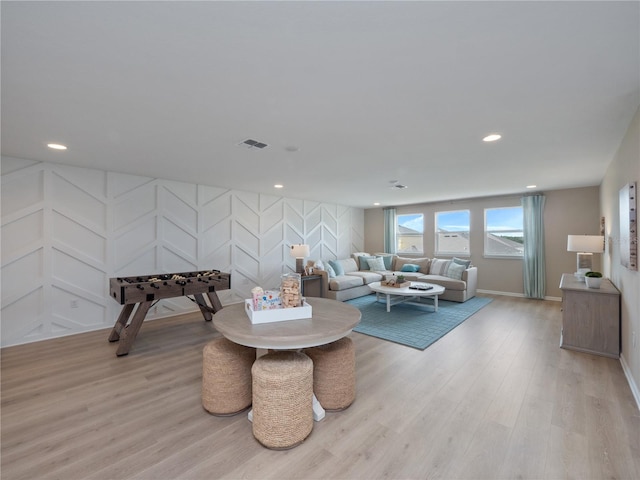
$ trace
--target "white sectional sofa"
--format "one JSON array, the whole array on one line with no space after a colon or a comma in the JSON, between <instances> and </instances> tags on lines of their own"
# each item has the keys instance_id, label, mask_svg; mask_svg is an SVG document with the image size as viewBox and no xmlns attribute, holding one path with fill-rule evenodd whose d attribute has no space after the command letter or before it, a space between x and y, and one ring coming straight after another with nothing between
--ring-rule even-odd
<instances>
[{"instance_id":1,"label":"white sectional sofa","mask_svg":"<svg viewBox=\"0 0 640 480\"><path fill-rule=\"evenodd\" d=\"M373 293L368 284L383 280L392 275L403 275L407 281L416 281L440 285L445 288L445 292L438 298L458 302L464 302L476 295L477 281L477 268L460 259L449 259L411 258L388 254L368 254L364 252L356 252L349 258L332 261L323 261L323 270L313 272L322 275L327 298L343 301ZM371 270L369 263L379 267L381 263L371 258L382 258L384 268Z\"/></svg>"}]
</instances>

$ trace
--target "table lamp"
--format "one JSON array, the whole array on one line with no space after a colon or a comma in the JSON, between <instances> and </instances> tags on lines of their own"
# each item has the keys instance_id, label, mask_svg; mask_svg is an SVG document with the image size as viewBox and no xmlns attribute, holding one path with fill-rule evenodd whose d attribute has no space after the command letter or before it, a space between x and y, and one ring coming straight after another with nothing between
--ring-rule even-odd
<instances>
[{"instance_id":1,"label":"table lamp","mask_svg":"<svg viewBox=\"0 0 640 480\"><path fill-rule=\"evenodd\" d=\"M567 251L577 252L577 269L575 275L579 280L584 281L584 274L592 269L592 263L593 253L602 253L604 250L604 237L596 235L568 235Z\"/></svg>"},{"instance_id":2,"label":"table lamp","mask_svg":"<svg viewBox=\"0 0 640 480\"><path fill-rule=\"evenodd\" d=\"M303 244L298 244L296 245L291 245L290 255L296 258L296 272L302 274L304 273L303 261L305 257L308 257L310 253L309 245Z\"/></svg>"}]
</instances>

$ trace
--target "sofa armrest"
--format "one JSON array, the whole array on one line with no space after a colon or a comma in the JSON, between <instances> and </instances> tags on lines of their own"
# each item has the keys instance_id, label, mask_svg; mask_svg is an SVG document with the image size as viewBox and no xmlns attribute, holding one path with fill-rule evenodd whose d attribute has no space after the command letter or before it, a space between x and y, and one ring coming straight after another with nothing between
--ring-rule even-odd
<instances>
[{"instance_id":1,"label":"sofa armrest","mask_svg":"<svg viewBox=\"0 0 640 480\"><path fill-rule=\"evenodd\" d=\"M477 283L477 267L470 267L464 271L462 276L462 280L466 282L467 298L470 298L476 295Z\"/></svg>"},{"instance_id":2,"label":"sofa armrest","mask_svg":"<svg viewBox=\"0 0 640 480\"><path fill-rule=\"evenodd\" d=\"M322 289L321 287L322 294L324 298L328 298L329 286L329 276L327 271L321 270L314 271L314 273L321 275Z\"/></svg>"}]
</instances>

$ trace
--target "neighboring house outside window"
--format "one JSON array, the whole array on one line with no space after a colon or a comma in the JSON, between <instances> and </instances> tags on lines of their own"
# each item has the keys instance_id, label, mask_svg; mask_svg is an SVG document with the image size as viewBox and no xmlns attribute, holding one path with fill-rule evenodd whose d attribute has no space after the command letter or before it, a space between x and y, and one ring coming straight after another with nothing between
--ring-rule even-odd
<instances>
[{"instance_id":1,"label":"neighboring house outside window","mask_svg":"<svg viewBox=\"0 0 640 480\"><path fill-rule=\"evenodd\" d=\"M458 211L435 212L435 228L436 232L435 239L435 255L451 255L470 256L470 210L462 210Z\"/></svg>"},{"instance_id":2,"label":"neighboring house outside window","mask_svg":"<svg viewBox=\"0 0 640 480\"><path fill-rule=\"evenodd\" d=\"M423 248L424 219L422 214L404 214L397 215L396 242L396 252L399 254L403 253L416 254L423 254Z\"/></svg>"},{"instance_id":3,"label":"neighboring house outside window","mask_svg":"<svg viewBox=\"0 0 640 480\"><path fill-rule=\"evenodd\" d=\"M524 251L523 222L523 211L521 206L511 207L493 208L485 209L485 216L484 255L487 257L503 257L522 258Z\"/></svg>"}]
</instances>

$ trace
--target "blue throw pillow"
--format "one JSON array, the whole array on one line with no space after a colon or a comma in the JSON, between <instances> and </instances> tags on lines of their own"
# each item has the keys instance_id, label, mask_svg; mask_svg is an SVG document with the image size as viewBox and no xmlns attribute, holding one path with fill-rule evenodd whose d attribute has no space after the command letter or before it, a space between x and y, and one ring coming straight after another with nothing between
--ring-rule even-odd
<instances>
[{"instance_id":1,"label":"blue throw pillow","mask_svg":"<svg viewBox=\"0 0 640 480\"><path fill-rule=\"evenodd\" d=\"M383 263L384 261L385 270L391 270L394 257L394 255L382 255Z\"/></svg>"},{"instance_id":2,"label":"blue throw pillow","mask_svg":"<svg viewBox=\"0 0 640 480\"><path fill-rule=\"evenodd\" d=\"M329 264L333 269L335 273L336 276L340 276L344 275L344 270L341 264L337 261L331 261L330 259Z\"/></svg>"},{"instance_id":3,"label":"blue throw pillow","mask_svg":"<svg viewBox=\"0 0 640 480\"><path fill-rule=\"evenodd\" d=\"M460 265L464 265L465 269L469 268L471 264L471 260L464 260L456 257L452 257L452 262L457 264Z\"/></svg>"},{"instance_id":4,"label":"blue throw pillow","mask_svg":"<svg viewBox=\"0 0 640 480\"><path fill-rule=\"evenodd\" d=\"M335 278L336 276L336 274L333 268L330 264L326 264L325 268L328 274L329 278Z\"/></svg>"},{"instance_id":5,"label":"blue throw pillow","mask_svg":"<svg viewBox=\"0 0 640 480\"><path fill-rule=\"evenodd\" d=\"M369 259L374 259L377 257L369 256L360 256L358 257L359 261L359 270L361 271L370 270L370 268L368 262Z\"/></svg>"},{"instance_id":6,"label":"blue throw pillow","mask_svg":"<svg viewBox=\"0 0 640 480\"><path fill-rule=\"evenodd\" d=\"M402 272L418 272L419 270L419 265L413 264L404 264L401 269Z\"/></svg>"}]
</instances>

